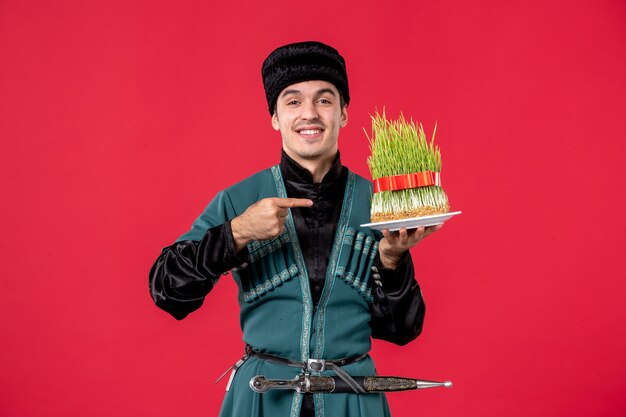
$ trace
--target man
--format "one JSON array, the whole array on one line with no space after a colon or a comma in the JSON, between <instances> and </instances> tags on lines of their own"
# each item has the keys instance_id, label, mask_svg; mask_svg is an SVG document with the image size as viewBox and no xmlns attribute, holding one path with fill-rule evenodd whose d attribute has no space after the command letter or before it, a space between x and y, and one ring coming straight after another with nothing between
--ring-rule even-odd
<instances>
[{"instance_id":1,"label":"man","mask_svg":"<svg viewBox=\"0 0 626 417\"><path fill-rule=\"evenodd\" d=\"M315 375L337 375L352 387L352 376L372 376L376 371L369 353L372 336L402 345L414 339L421 331L424 314L424 305L408 250L439 227L379 233L359 226L370 219L371 183L342 166L338 149L339 132L348 122L347 108L350 99L345 62L336 50L320 42L303 42L279 47L263 63L262 74L272 125L282 136L282 154L280 164L256 174L218 194L194 223L191 230L162 252L150 272L150 287L155 304L180 320L199 307L220 276L230 271L237 284L243 338L247 345L246 355L236 364L220 416L379 416L390 415L384 394L345 393L299 394L293 391L273 390L261 394L253 391L248 384L255 375L263 375L271 379L291 379L303 372Z\"/></svg>"}]
</instances>

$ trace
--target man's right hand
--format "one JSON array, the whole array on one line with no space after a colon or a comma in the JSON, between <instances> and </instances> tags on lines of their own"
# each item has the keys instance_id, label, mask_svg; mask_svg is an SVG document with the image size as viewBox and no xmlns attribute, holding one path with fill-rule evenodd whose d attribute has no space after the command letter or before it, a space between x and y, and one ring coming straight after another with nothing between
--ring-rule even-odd
<instances>
[{"instance_id":1,"label":"man's right hand","mask_svg":"<svg viewBox=\"0 0 626 417\"><path fill-rule=\"evenodd\" d=\"M240 216L234 218L231 222L231 226L237 252L238 252L251 241L256 240L265 240L274 238L280 235L284 231L286 218L288 214L288 208L299 207L311 207L314 201L307 199L285 198L265 198L248 207Z\"/></svg>"}]
</instances>

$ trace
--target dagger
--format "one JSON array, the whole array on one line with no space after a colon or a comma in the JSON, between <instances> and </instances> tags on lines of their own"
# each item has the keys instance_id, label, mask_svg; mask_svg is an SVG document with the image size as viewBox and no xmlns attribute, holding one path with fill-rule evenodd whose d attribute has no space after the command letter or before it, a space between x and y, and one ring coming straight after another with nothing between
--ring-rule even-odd
<instances>
[{"instance_id":1,"label":"dagger","mask_svg":"<svg viewBox=\"0 0 626 417\"><path fill-rule=\"evenodd\" d=\"M301 374L290 380L268 379L261 375L256 376L251 379L249 385L256 392L263 393L272 389L291 389L301 393L354 393L354 390L343 380L339 377L335 376L313 376ZM447 381L441 382L398 377L358 376L353 376L352 379L367 393L378 393L442 387L448 388L452 387L452 381Z\"/></svg>"}]
</instances>

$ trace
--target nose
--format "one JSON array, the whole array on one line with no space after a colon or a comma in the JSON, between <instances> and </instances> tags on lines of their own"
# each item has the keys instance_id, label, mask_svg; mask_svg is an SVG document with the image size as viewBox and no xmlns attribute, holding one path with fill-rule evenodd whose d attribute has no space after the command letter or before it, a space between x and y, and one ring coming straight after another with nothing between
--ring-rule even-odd
<instances>
[{"instance_id":1,"label":"nose","mask_svg":"<svg viewBox=\"0 0 626 417\"><path fill-rule=\"evenodd\" d=\"M302 110L301 115L302 119L307 120L312 120L317 119L318 115L317 109L314 102L306 100L303 104L301 108Z\"/></svg>"}]
</instances>

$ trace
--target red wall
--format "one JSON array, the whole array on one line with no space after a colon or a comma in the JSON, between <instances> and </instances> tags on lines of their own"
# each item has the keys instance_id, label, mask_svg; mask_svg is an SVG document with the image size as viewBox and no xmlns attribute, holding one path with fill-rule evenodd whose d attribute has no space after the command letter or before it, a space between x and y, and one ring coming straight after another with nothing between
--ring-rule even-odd
<instances>
[{"instance_id":1,"label":"red wall","mask_svg":"<svg viewBox=\"0 0 626 417\"><path fill-rule=\"evenodd\" d=\"M626 4L622 1L504 1L306 2L278 1L252 3L192 1L5 1L0 2L0 216L2 271L0 285L0 416L213 416L218 412L225 384L213 385L215 378L239 357L242 347L233 282L224 276L201 310L179 323L151 304L146 275L158 252L184 231L218 190L279 160L280 139L271 128L260 78L261 61L274 47L292 41L315 39L335 45L347 59L351 86L350 122L339 138L344 163L366 177L367 142L362 130L376 107L418 118L429 132L436 121L444 162L443 180L453 208L464 212L413 251L428 309L424 333L416 342L401 348L377 341L374 350L380 373L453 380L455 388L389 395L394 416L622 416L626 414L625 250L625 176L622 168L626 149Z\"/></svg>"}]
</instances>

